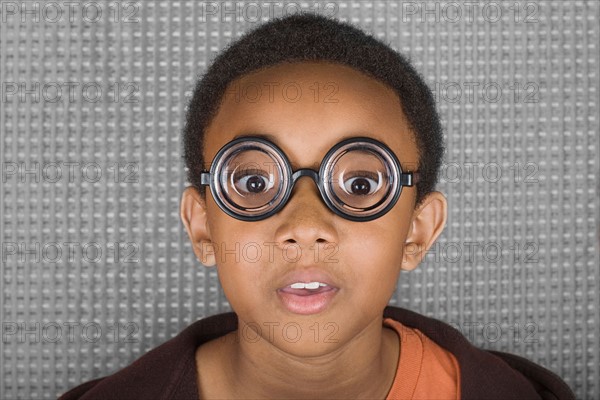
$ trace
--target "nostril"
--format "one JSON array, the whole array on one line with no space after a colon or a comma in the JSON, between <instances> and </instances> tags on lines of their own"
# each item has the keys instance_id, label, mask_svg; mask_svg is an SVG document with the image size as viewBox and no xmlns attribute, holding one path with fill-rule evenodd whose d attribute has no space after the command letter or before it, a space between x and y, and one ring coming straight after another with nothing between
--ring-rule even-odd
<instances>
[{"instance_id":1,"label":"nostril","mask_svg":"<svg viewBox=\"0 0 600 400\"><path fill-rule=\"evenodd\" d=\"M318 241L316 242L321 243L325 243L328 241L322 238L320 238L316 240Z\"/></svg>"}]
</instances>

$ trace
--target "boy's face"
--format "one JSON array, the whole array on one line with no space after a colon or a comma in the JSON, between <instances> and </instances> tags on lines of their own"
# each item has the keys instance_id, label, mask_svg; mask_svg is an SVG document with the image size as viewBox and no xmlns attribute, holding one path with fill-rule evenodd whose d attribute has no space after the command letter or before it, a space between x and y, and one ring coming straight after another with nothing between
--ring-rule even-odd
<instances>
[{"instance_id":1,"label":"boy's face","mask_svg":"<svg viewBox=\"0 0 600 400\"><path fill-rule=\"evenodd\" d=\"M415 210L416 187L404 187L396 205L384 216L368 222L353 222L334 214L323 202L315 183L309 178L300 178L296 184L287 205L277 214L261 221L245 222L230 217L217 206L208 187L205 201L190 187L183 195L181 213L198 258L206 265L217 265L219 277L226 296L239 318L243 336L251 341L258 335L288 353L306 356L322 354L350 342L369 331L381 329L382 312L393 294L401 269L410 270L416 266L425 252L442 230L446 217L445 199L438 193L433 193ZM206 132L204 158L210 163L219 149L238 135L266 134L287 155L293 169L318 167L327 151L341 140L356 136L368 136L387 144L399 159L404 170L416 170L419 153L396 94L383 84L348 67L323 62L280 65L245 76L230 86L217 114ZM327 282L329 292L304 297L284 294L285 288L293 282ZM247 323L254 329L242 328Z\"/></svg>"}]
</instances>

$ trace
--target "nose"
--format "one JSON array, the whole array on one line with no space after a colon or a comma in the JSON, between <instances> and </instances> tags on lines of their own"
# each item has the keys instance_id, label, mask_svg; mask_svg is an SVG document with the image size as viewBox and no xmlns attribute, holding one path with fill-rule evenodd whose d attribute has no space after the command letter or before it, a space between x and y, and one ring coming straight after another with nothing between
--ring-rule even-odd
<instances>
[{"instance_id":1,"label":"nose","mask_svg":"<svg viewBox=\"0 0 600 400\"><path fill-rule=\"evenodd\" d=\"M279 213L279 219L280 223L275 232L275 239L279 246L284 246L294 243L298 244L302 250L307 249L316 244L325 245L337 242L337 234L334 224L335 214L324 204L315 181L308 176L302 176L297 180L290 197L287 203Z\"/></svg>"}]
</instances>

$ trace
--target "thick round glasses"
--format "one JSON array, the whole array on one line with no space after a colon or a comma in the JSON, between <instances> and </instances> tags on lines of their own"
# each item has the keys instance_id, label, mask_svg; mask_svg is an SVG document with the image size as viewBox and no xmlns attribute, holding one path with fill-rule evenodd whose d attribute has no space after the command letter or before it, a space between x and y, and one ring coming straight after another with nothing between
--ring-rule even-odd
<instances>
[{"instance_id":1,"label":"thick round glasses","mask_svg":"<svg viewBox=\"0 0 600 400\"><path fill-rule=\"evenodd\" d=\"M210 186L214 200L223 211L234 218L245 221L257 221L270 217L282 209L289 199L296 181L303 176L311 177L318 187L322 199L329 209L341 217L354 221L369 221L383 216L396 204L403 186L412 186L418 182L418 172L403 172L396 156L385 144L371 138L355 137L342 141L329 150L321 163L318 173L311 169L300 169L294 172L284 152L273 143L260 137L247 136L233 140L220 149L212 163L210 171L201 172L201 184Z\"/></svg>"}]
</instances>

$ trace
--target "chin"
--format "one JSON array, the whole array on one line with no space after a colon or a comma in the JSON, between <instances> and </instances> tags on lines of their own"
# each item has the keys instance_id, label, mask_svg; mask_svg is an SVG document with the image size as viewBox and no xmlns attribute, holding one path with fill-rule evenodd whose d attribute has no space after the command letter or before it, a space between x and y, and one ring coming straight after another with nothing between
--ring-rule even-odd
<instances>
[{"instance_id":1,"label":"chin","mask_svg":"<svg viewBox=\"0 0 600 400\"><path fill-rule=\"evenodd\" d=\"M340 347L340 342L327 343L323 343L323 340L316 342L311 339L303 340L293 343L285 341L274 342L272 343L282 351L294 357L301 358L313 358L326 356L335 352Z\"/></svg>"}]
</instances>

